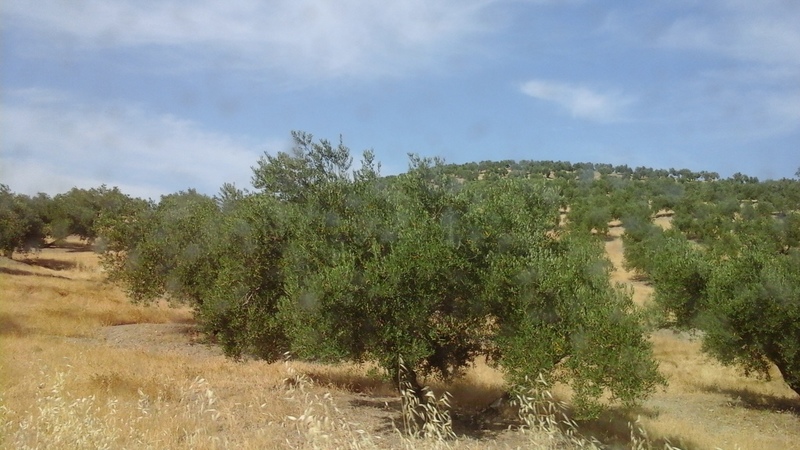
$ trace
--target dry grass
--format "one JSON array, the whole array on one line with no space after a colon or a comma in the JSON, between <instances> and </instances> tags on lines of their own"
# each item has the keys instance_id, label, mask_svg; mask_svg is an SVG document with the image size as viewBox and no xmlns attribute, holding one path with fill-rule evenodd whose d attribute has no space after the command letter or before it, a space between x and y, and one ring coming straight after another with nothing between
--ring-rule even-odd
<instances>
[{"instance_id":1,"label":"dry grass","mask_svg":"<svg viewBox=\"0 0 800 450\"><path fill-rule=\"evenodd\" d=\"M596 448L596 439L630 448L663 447L664 438L685 448L788 448L800 438L797 401L779 379L769 382L746 379L701 357L697 342L666 333L652 336L662 370L673 384L637 411L613 411L595 422L576 424L566 419L554 398L543 411L521 401L507 416L478 425L472 420L505 390L500 373L480 361L455 385L431 381L437 399L447 390L453 395L451 417L456 438L440 439L400 433L403 426L402 404L394 389L369 365L343 364L335 366L295 362L270 364L259 361L232 362L185 330L191 330L191 310L131 305L119 289L104 282L95 255L73 240L68 248L47 249L37 255L0 261L0 448L198 448ZM631 431L629 421L641 415L640 423Z\"/></svg>"},{"instance_id":2,"label":"dry grass","mask_svg":"<svg viewBox=\"0 0 800 450\"><path fill-rule=\"evenodd\" d=\"M697 337L661 330L651 336L656 356L660 363L660 369L669 381L669 387L647 402L641 422L656 437L672 436L674 442L685 447L701 448L782 449L796 448L796 442L800 442L800 399L784 382L777 371L773 370L771 381L745 377L735 368L725 367L703 355Z\"/></svg>"},{"instance_id":3,"label":"dry grass","mask_svg":"<svg viewBox=\"0 0 800 450\"><path fill-rule=\"evenodd\" d=\"M294 409L274 394L284 376L282 368L258 362L235 364L220 356L211 355L199 359L176 352L155 352L143 347L118 348L102 338L104 327L125 324L184 324L191 321L191 311L163 306L132 306L118 289L103 282L95 254L67 249L46 249L36 256L0 261L0 280L3 296L0 306L0 352L3 362L0 372L5 448L221 448L230 446L259 448L281 445L280 433L271 432L270 425L280 429L284 416ZM229 401L218 403L209 386L227 396Z\"/></svg>"}]
</instances>

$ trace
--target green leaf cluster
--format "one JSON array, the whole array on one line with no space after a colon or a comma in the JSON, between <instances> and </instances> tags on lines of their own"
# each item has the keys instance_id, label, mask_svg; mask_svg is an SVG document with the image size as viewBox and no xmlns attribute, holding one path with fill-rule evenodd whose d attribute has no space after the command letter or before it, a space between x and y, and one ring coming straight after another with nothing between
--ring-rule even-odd
<instances>
[{"instance_id":1,"label":"green leaf cluster","mask_svg":"<svg viewBox=\"0 0 800 450\"><path fill-rule=\"evenodd\" d=\"M12 193L8 186L0 184L0 254L10 258L14 251L26 252L40 248L43 244L46 236L45 225L39 210L36 198L31 198L25 195Z\"/></svg>"}]
</instances>

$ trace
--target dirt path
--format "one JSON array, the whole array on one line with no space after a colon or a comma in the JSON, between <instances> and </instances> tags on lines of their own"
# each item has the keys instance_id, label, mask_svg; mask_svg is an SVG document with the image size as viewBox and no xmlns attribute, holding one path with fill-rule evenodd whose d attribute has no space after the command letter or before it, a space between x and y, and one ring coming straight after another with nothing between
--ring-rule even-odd
<instances>
[{"instance_id":1,"label":"dirt path","mask_svg":"<svg viewBox=\"0 0 800 450\"><path fill-rule=\"evenodd\" d=\"M624 254L623 243L621 237L624 232L623 227L612 227L609 232L610 239L606 241L605 245L606 253L614 268L611 275L612 282L625 284L633 288L633 299L634 303L641 306L650 300L653 293L652 287L648 284L636 278L634 273L624 268Z\"/></svg>"}]
</instances>

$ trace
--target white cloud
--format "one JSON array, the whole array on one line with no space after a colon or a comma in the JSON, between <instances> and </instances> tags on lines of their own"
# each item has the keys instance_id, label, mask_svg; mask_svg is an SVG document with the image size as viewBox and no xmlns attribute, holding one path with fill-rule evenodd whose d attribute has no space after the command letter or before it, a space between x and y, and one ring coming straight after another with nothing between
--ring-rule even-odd
<instances>
[{"instance_id":1,"label":"white cloud","mask_svg":"<svg viewBox=\"0 0 800 450\"><path fill-rule=\"evenodd\" d=\"M703 71L695 83L697 95L716 108L720 123L728 123L728 133L739 138L761 138L796 132L800 127L800 30L800 3L777 0L754 2L739 0L717 0L708 3L702 11L693 15L684 15L675 20L659 38L657 44L670 49L701 51L735 61L736 65L717 70Z\"/></svg>"},{"instance_id":2,"label":"white cloud","mask_svg":"<svg viewBox=\"0 0 800 450\"><path fill-rule=\"evenodd\" d=\"M800 3L774 0L756 2L736 0L720 0L706 3L704 11L690 15L682 15L674 21L658 39L660 45L670 48L699 50L713 52L743 61L757 62L771 65L800 67L800 29L797 24L800 23Z\"/></svg>"},{"instance_id":3,"label":"white cloud","mask_svg":"<svg viewBox=\"0 0 800 450\"><path fill-rule=\"evenodd\" d=\"M602 28L604 32L615 36L630 45L663 55L664 66L653 74L665 81L641 96L637 105L642 113L650 110L653 119L667 125L677 123L683 128L720 140L741 141L783 136L800 131L798 116L800 109L800 41L800 2L780 0L710 0L700 3L662 1L642 3L634 7L618 8L608 14Z\"/></svg>"},{"instance_id":4,"label":"white cloud","mask_svg":"<svg viewBox=\"0 0 800 450\"><path fill-rule=\"evenodd\" d=\"M521 87L521 91L525 94L541 100L552 102L565 109L574 117L601 122L611 122L621 120L623 110L634 102L633 98L618 92L607 92L603 93L595 91L583 86L554 81L542 80L531 80L524 83Z\"/></svg>"},{"instance_id":5,"label":"white cloud","mask_svg":"<svg viewBox=\"0 0 800 450\"><path fill-rule=\"evenodd\" d=\"M1 164L0 179L18 192L33 193L37 192L58 193L73 187L93 187L102 184L117 186L132 194L152 197L192 187L212 195L225 182L233 182L242 187L249 186L251 167L265 150L273 151L283 147L283 142L256 143L201 128L198 124L169 115L153 115L135 106L120 104L85 104L57 91L29 89L6 92L0 131Z\"/></svg>"},{"instance_id":6,"label":"white cloud","mask_svg":"<svg viewBox=\"0 0 800 450\"><path fill-rule=\"evenodd\" d=\"M178 0L147 1L141 0L85 0L77 2L42 0L33 3L20 0L5 0L4 11L16 25L34 29L48 40L74 43L78 48L137 48L185 51L184 59L224 58L231 66L257 70L277 68L289 75L315 79L342 76L370 77L402 75L424 67L436 67L448 58L476 50L471 38L492 30L497 25L486 12L491 5L502 0L409 0L378 2L370 0L345 0L333 2L326 0L233 0L222 2L211 0L182 1Z\"/></svg>"}]
</instances>

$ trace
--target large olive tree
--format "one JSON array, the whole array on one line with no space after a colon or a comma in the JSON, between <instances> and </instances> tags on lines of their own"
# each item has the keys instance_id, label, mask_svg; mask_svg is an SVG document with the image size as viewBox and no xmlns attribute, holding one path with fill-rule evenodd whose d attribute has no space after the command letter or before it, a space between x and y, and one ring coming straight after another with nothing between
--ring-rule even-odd
<instances>
[{"instance_id":1,"label":"large olive tree","mask_svg":"<svg viewBox=\"0 0 800 450\"><path fill-rule=\"evenodd\" d=\"M408 173L393 177L381 177L372 152L365 152L359 169L353 169L349 148L296 132L292 151L264 156L254 168L254 193L241 193L227 185L218 201L192 192L163 198L159 205L119 225L141 229L141 237L126 245L122 275L131 293L144 299L166 294L190 300L196 306L201 323L220 340L229 354L251 353L271 360L287 350L299 357L326 360L370 360L379 363L392 377L421 391L421 374L452 378L483 354L507 374L510 385L520 385L541 375L570 383L575 389L577 406L592 413L605 393L628 404L642 398L661 381L629 296L609 283L609 267L601 243L584 232L561 232L557 225L562 198L546 181L503 176L463 183L445 172L440 161L412 157Z\"/></svg>"}]
</instances>

